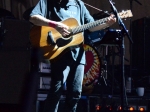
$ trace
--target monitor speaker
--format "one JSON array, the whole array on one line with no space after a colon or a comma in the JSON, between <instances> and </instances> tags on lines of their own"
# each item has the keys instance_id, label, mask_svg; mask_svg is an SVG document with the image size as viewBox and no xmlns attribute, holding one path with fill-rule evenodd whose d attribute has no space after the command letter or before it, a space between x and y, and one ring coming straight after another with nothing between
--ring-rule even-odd
<instances>
[{"instance_id":1,"label":"monitor speaker","mask_svg":"<svg viewBox=\"0 0 150 112\"><path fill-rule=\"evenodd\" d=\"M30 71L30 43L29 39L30 23L26 21L22 20L10 19L1 19L0 24L1 33L0 38L0 104L20 104L22 100L25 86L26 86L27 79Z\"/></svg>"}]
</instances>

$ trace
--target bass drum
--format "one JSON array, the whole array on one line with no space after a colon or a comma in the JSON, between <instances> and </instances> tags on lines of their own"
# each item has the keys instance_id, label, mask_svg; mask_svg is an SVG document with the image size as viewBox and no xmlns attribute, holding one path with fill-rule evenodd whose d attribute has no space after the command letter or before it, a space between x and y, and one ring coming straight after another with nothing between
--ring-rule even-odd
<instances>
[{"instance_id":1,"label":"bass drum","mask_svg":"<svg viewBox=\"0 0 150 112\"><path fill-rule=\"evenodd\" d=\"M100 75L100 69L101 65L100 60L98 53L92 46L84 44L84 46L83 44L86 56L86 63L84 73L83 83L82 92L85 93L91 93L93 91L94 85L98 80L98 79Z\"/></svg>"}]
</instances>

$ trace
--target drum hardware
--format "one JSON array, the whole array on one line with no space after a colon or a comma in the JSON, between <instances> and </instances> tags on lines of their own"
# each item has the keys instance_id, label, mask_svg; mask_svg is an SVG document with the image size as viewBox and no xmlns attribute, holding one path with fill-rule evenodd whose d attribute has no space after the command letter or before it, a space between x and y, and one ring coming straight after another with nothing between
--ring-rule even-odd
<instances>
[{"instance_id":1,"label":"drum hardware","mask_svg":"<svg viewBox=\"0 0 150 112\"><path fill-rule=\"evenodd\" d=\"M112 93L113 95L114 84L114 80L116 83L116 79L114 77L114 64L115 56L118 54L113 51L115 51L115 47L117 46L111 45L110 47L110 43L109 45L101 45L102 50L103 54L102 60L103 68L101 69L102 73L101 71L101 76L104 76L101 78L105 78L103 79L106 83L106 79L108 82L108 80L112 81L111 85ZM112 55L112 62L110 62L110 58ZM108 66L109 65L111 65L111 71L110 68ZM106 86L109 84L105 83ZM109 79L113 78L112 79L112 80Z\"/></svg>"},{"instance_id":2,"label":"drum hardware","mask_svg":"<svg viewBox=\"0 0 150 112\"><path fill-rule=\"evenodd\" d=\"M109 59L111 55L112 57L112 75L114 75L114 67L113 69L114 63L114 56L116 53L114 55L114 50L115 52L114 47L120 46L119 45L121 40L120 37L120 30L114 29L108 29L100 42L101 47L103 52L103 59L102 57L103 61L104 69L104 73L102 73L106 75L105 76L106 80L108 77L108 64L110 64L110 60ZM108 48L112 47L112 50L111 50Z\"/></svg>"},{"instance_id":3,"label":"drum hardware","mask_svg":"<svg viewBox=\"0 0 150 112\"><path fill-rule=\"evenodd\" d=\"M122 40L121 39L121 30L113 29L109 29L105 34L101 41L99 43L101 48L100 52L101 51L103 52L101 57L102 65L103 65L101 69L101 77L103 80L105 84L105 85L102 86L107 86L108 88L109 84L108 82L111 81L111 84L112 94L114 93L114 89L118 87L119 87L119 82L115 78L114 73L115 75L115 56L119 56L119 57L121 56L120 45ZM109 74L112 79L112 82L109 77L108 78ZM111 65L111 71L110 68L107 66ZM115 51L116 47L118 51ZM124 59L128 61L128 60L124 58ZM112 58L112 59L110 58L111 56ZM101 78L100 81L102 81ZM118 86L115 86L116 85Z\"/></svg>"},{"instance_id":4,"label":"drum hardware","mask_svg":"<svg viewBox=\"0 0 150 112\"><path fill-rule=\"evenodd\" d=\"M107 86L107 81L106 83L107 75L107 69L102 68L101 71L101 76L103 79L106 86ZM106 65L105 64L105 66L106 66Z\"/></svg>"},{"instance_id":5,"label":"drum hardware","mask_svg":"<svg viewBox=\"0 0 150 112\"><path fill-rule=\"evenodd\" d=\"M108 46L103 46L103 54L105 54L102 59L102 60L104 67L105 68L101 68L101 76L103 79L106 86L107 86L107 82L106 81L108 77L107 71L108 73L107 65L108 67L107 63L108 65L106 57L108 54Z\"/></svg>"},{"instance_id":6,"label":"drum hardware","mask_svg":"<svg viewBox=\"0 0 150 112\"><path fill-rule=\"evenodd\" d=\"M107 44L109 45L103 44L99 47L101 47L102 55L101 59L102 59L101 61L103 66L101 68L101 75L103 76L102 78L104 77L106 82L108 83L108 81L111 81L111 94L114 94L114 90L118 89L120 88L120 84L118 79L116 78L115 77L115 70L116 72L115 67L115 57L118 56L120 57L118 58L122 57L120 55L121 52L120 51L119 45ZM128 60L125 58L124 57L125 61L130 61ZM110 84L107 84L107 88L109 85ZM116 48L118 51L115 51ZM106 83L105 84L106 86Z\"/></svg>"}]
</instances>

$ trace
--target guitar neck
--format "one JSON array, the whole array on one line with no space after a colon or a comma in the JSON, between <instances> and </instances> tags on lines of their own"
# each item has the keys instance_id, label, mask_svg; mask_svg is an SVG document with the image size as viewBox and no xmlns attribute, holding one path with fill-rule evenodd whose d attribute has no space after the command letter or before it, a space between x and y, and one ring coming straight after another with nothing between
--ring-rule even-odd
<instances>
[{"instance_id":1,"label":"guitar neck","mask_svg":"<svg viewBox=\"0 0 150 112\"><path fill-rule=\"evenodd\" d=\"M77 26L77 27L72 29L72 34L76 34L84 31L85 30L92 28L96 26L101 25L105 23L106 23L106 22L108 19L108 17L102 19L89 23L79 26ZM128 11L123 11L120 13L118 13L118 16L121 18L125 18L132 17L133 16L131 10L126 10Z\"/></svg>"},{"instance_id":2,"label":"guitar neck","mask_svg":"<svg viewBox=\"0 0 150 112\"><path fill-rule=\"evenodd\" d=\"M94 27L105 23L107 21L108 17L102 19L89 23L79 26L77 26L77 27L72 29L72 34L76 34L82 32L86 30Z\"/></svg>"}]
</instances>

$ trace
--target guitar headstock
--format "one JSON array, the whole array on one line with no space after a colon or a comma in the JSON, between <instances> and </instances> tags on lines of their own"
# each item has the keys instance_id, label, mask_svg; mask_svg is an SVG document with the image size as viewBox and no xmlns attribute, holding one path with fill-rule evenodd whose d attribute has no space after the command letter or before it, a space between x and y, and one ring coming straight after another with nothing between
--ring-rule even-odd
<instances>
[{"instance_id":1,"label":"guitar headstock","mask_svg":"<svg viewBox=\"0 0 150 112\"><path fill-rule=\"evenodd\" d=\"M123 11L119 13L118 12L119 17L124 19L128 18L133 17L133 15L131 11L132 10L125 10L127 11Z\"/></svg>"}]
</instances>

